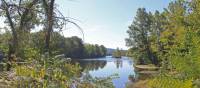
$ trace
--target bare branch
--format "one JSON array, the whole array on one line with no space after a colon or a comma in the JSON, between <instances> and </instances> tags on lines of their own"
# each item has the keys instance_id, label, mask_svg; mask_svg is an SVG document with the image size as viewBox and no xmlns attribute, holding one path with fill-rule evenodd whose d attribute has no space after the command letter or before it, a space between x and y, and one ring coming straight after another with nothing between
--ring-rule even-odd
<instances>
[{"instance_id":1,"label":"bare branch","mask_svg":"<svg viewBox=\"0 0 200 88\"><path fill-rule=\"evenodd\" d=\"M57 8L56 11L62 16L57 18L60 18L71 19L82 23L83 22L79 20L71 17L65 17Z\"/></svg>"},{"instance_id":2,"label":"bare branch","mask_svg":"<svg viewBox=\"0 0 200 88\"><path fill-rule=\"evenodd\" d=\"M66 22L68 22L76 26L81 32L83 36L82 35L83 38L83 42L85 40L84 37L84 32L82 28L76 23L66 18L69 18L67 17L55 17L55 18L63 20Z\"/></svg>"},{"instance_id":3,"label":"bare branch","mask_svg":"<svg viewBox=\"0 0 200 88\"><path fill-rule=\"evenodd\" d=\"M21 7L21 4L22 0L20 0L19 3L19 7ZM21 17L20 9L18 9L18 13Z\"/></svg>"},{"instance_id":4,"label":"bare branch","mask_svg":"<svg viewBox=\"0 0 200 88\"><path fill-rule=\"evenodd\" d=\"M12 21L9 11L9 7L6 1L4 0L1 1L4 3L4 10L5 8L7 18L9 22L10 26L12 30L15 30L13 21Z\"/></svg>"},{"instance_id":5,"label":"bare branch","mask_svg":"<svg viewBox=\"0 0 200 88\"><path fill-rule=\"evenodd\" d=\"M84 39L84 32L83 29L76 23L72 21L71 20L75 20L76 21L82 22L79 20L70 17L65 17L58 9L56 9L58 13L61 15L61 17L55 17L56 18L64 20L65 22L68 22L76 26L81 32L83 36L82 36L83 37L83 42L85 39ZM70 20L70 19L72 19Z\"/></svg>"}]
</instances>

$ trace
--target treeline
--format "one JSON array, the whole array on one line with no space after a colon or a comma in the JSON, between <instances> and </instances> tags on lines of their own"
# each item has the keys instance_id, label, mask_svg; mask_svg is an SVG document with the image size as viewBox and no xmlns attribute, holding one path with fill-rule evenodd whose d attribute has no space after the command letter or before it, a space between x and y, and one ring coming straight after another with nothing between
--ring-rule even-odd
<instances>
[{"instance_id":1,"label":"treeline","mask_svg":"<svg viewBox=\"0 0 200 88\"><path fill-rule=\"evenodd\" d=\"M124 50L117 48L112 52L112 56L116 58L121 58L121 56L127 56L127 50Z\"/></svg>"},{"instance_id":2,"label":"treeline","mask_svg":"<svg viewBox=\"0 0 200 88\"><path fill-rule=\"evenodd\" d=\"M106 56L106 47L102 45L94 44L96 45L90 44L84 44L82 40L83 39L81 39L76 36L74 36L66 38L65 37L60 35L60 34L55 32L55 35L52 41L53 41L52 45L50 46L54 49L51 51L56 51L57 54L63 54L66 56L64 57L69 57L73 59L73 58L76 59L93 58L103 57Z\"/></svg>"},{"instance_id":3,"label":"treeline","mask_svg":"<svg viewBox=\"0 0 200 88\"><path fill-rule=\"evenodd\" d=\"M85 44L84 47L84 56L82 57L87 58L103 57L107 55L106 54L107 50L105 46L101 45L100 46L96 44L95 45L89 44Z\"/></svg>"},{"instance_id":4,"label":"treeline","mask_svg":"<svg viewBox=\"0 0 200 88\"><path fill-rule=\"evenodd\" d=\"M0 15L3 22L2 28L0 28L0 53L3 52L3 59L0 65L2 69L1 70L1 78L7 80L3 80L3 84L1 81L0 85L7 88L12 87L19 87L24 88L28 87L35 88L42 88L69 87L72 81L71 80L72 77L78 77L81 72L79 64L72 64L69 59L61 58L57 58L56 55L57 51L60 51L57 48L58 46L55 47L53 46L59 44L52 40L54 40L53 32L55 31L62 30L66 23L71 23L78 27L78 25L71 19L66 19L62 13L57 9L57 5L55 5L55 0L0 0ZM32 31L39 30L41 28L39 35L32 33ZM14 74L11 78L8 74ZM2 55L0 55L0 58L2 58ZM69 81L62 81L67 80ZM58 41L61 42L63 41Z\"/></svg>"},{"instance_id":5,"label":"treeline","mask_svg":"<svg viewBox=\"0 0 200 88\"><path fill-rule=\"evenodd\" d=\"M134 20L130 26L127 32L129 34L129 38L126 39L127 46L133 47L129 50L128 54L132 56L137 60L137 64L154 64L160 67L160 73L153 79L148 79L150 80L148 84L149 88L198 88L200 87L199 83L200 83L199 79L200 69L200 58L199 60L200 54L200 19L200 0L176 0L171 2L167 8L165 8L163 12L155 11L155 13L145 11L145 8L139 8L136 15Z\"/></svg>"},{"instance_id":6,"label":"treeline","mask_svg":"<svg viewBox=\"0 0 200 88\"><path fill-rule=\"evenodd\" d=\"M69 88L72 82L72 78L80 78L81 68L79 64L71 63L71 60L62 57L63 55L58 54L63 54L67 57L77 58L81 57L86 50L84 49L84 45L81 39L77 37L66 38L60 34L67 24L71 24L77 27L81 32L83 31L79 25L77 24L77 20L69 17L65 17L58 9L59 4L56 4L56 0L0 0L0 15L3 22L2 28L0 28L0 58L4 58L0 65L3 68L1 72L1 78L4 79L0 84L2 86L7 88L14 87L27 88L25 87L38 88L55 88L57 87L62 88L66 87ZM6 74L9 74L15 74L12 77ZM38 31L40 32L33 33L33 31ZM80 84L81 86L85 84Z\"/></svg>"},{"instance_id":7,"label":"treeline","mask_svg":"<svg viewBox=\"0 0 200 88\"><path fill-rule=\"evenodd\" d=\"M91 58L95 58L102 57L106 56L106 47L102 45L94 44L96 45L88 44L84 44L82 40L83 39L78 38L77 36L67 37L62 36L60 33L56 32L52 32L52 36L50 42L51 42L49 50L51 51L49 52L51 56L63 54L65 55L65 57L73 58L78 59ZM31 42L32 42L31 48L36 50L41 53L45 51L44 47L43 49L44 43L44 39L45 33L42 31L38 32L36 32L29 34L31 35L30 38L32 39L28 41ZM8 45L4 44L7 42L4 42L9 40L6 40L6 37L10 37L10 32L7 32L0 35L1 38L0 39L2 42L1 44L0 42L0 46L8 47ZM28 58L29 56L24 55L23 58ZM6 50L2 48L0 48L1 49L5 52L6 52Z\"/></svg>"}]
</instances>

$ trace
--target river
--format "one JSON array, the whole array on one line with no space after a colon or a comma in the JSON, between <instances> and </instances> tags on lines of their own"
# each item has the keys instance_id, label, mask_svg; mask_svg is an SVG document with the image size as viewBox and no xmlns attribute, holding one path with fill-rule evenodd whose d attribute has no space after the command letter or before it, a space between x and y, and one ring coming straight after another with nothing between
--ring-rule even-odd
<instances>
[{"instance_id":1,"label":"river","mask_svg":"<svg viewBox=\"0 0 200 88\"><path fill-rule=\"evenodd\" d=\"M101 58L78 60L75 61L78 62L79 62L81 67L84 69L87 69L87 72L93 77L106 77L114 74L118 74L119 78L113 79L112 81L115 87L116 88L125 88L125 86L128 81L129 74L130 75L135 75L133 64L134 64L132 59L131 59L127 57L122 57L121 59L117 58L113 58L109 56L106 57Z\"/></svg>"}]
</instances>

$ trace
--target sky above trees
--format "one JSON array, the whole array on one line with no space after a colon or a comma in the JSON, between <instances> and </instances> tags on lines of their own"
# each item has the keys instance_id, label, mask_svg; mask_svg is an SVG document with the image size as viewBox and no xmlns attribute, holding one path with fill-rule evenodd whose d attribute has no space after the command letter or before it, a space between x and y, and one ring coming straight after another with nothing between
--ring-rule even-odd
<instances>
[{"instance_id":1,"label":"sky above trees","mask_svg":"<svg viewBox=\"0 0 200 88\"><path fill-rule=\"evenodd\" d=\"M131 24L132 20L136 13L137 8L143 7L147 9L147 11L153 11L157 10L162 11L163 9L161 8L165 8L171 0L56 0L57 5L59 10L63 13L64 16L68 16L80 20L76 22L83 28L85 35L84 42L88 43L104 45L109 48L115 48L120 47L118 48L128 49L126 48L124 39L128 36L126 32L128 30L128 26ZM69 25L64 28L67 29L63 32L65 36L78 36L82 38L81 32L75 27L71 25Z\"/></svg>"}]
</instances>

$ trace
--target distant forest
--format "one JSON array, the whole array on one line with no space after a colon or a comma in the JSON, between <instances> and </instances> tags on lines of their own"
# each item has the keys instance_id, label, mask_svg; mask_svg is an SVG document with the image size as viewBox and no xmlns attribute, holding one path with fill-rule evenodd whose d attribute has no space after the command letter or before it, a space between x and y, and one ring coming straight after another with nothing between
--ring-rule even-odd
<instances>
[{"instance_id":1,"label":"distant forest","mask_svg":"<svg viewBox=\"0 0 200 88\"><path fill-rule=\"evenodd\" d=\"M101 45L94 44L96 45L90 44L84 44L82 40L83 39L78 38L77 36L67 37L62 36L61 34L57 32L53 32L52 35L52 37L50 41L53 42L50 45L50 50L51 55L55 55L64 54L65 57L73 58L78 59L91 58L102 57L106 56L106 51L107 51L105 46ZM45 33L42 31L37 32L31 33L31 41L29 42L32 42L32 49L36 49L37 51L42 53L43 52L46 50L43 48L44 44L44 39ZM11 36L10 32L5 32L7 33L0 34L0 41L9 41L4 39L7 39L5 38ZM2 44L6 46L8 45L6 44ZM4 49L3 51L5 51ZM22 54L24 55L26 54ZM25 57L27 56L23 56Z\"/></svg>"}]
</instances>

